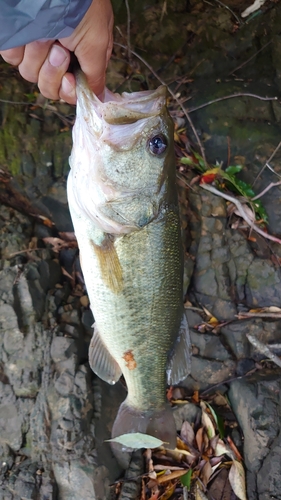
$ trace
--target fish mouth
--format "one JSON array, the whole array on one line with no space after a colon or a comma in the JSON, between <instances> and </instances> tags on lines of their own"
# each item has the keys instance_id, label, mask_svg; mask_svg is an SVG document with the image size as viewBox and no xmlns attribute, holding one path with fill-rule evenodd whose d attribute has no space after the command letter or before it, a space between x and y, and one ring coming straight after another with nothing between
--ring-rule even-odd
<instances>
[{"instance_id":1,"label":"fish mouth","mask_svg":"<svg viewBox=\"0 0 281 500\"><path fill-rule=\"evenodd\" d=\"M118 94L112 92L106 88L100 98L91 91L88 86L84 75L80 70L76 74L76 82L78 90L77 94L79 106L87 115L88 120L91 115L95 115L95 121L104 122L110 125L122 125L131 124L141 120L157 116L161 114L166 104L167 88L163 85L154 90L129 93L125 92Z\"/></svg>"}]
</instances>

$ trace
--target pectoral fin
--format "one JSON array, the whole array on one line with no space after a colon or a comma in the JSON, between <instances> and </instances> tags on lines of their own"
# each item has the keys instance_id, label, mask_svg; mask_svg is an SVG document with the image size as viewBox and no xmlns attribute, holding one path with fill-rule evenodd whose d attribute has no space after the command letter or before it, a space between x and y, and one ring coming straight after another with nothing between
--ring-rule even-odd
<instances>
[{"instance_id":1,"label":"pectoral fin","mask_svg":"<svg viewBox=\"0 0 281 500\"><path fill-rule=\"evenodd\" d=\"M188 376L191 370L191 345L189 333L189 330L185 313L183 313L182 321L180 326L179 335L176 341L169 360L167 366L167 383L170 385L175 385Z\"/></svg>"},{"instance_id":2,"label":"pectoral fin","mask_svg":"<svg viewBox=\"0 0 281 500\"><path fill-rule=\"evenodd\" d=\"M92 245L95 252L98 258L99 263L102 276L104 283L115 293L120 293L123 287L123 277L122 268L119 259L118 255L115 248L113 239L107 234L100 246L92 241Z\"/></svg>"},{"instance_id":3,"label":"pectoral fin","mask_svg":"<svg viewBox=\"0 0 281 500\"><path fill-rule=\"evenodd\" d=\"M103 380L110 384L115 384L119 379L122 373L120 368L118 364L111 355L105 346L101 338L96 325L94 325L94 331L92 339L90 344L89 351L89 363L92 370Z\"/></svg>"}]
</instances>

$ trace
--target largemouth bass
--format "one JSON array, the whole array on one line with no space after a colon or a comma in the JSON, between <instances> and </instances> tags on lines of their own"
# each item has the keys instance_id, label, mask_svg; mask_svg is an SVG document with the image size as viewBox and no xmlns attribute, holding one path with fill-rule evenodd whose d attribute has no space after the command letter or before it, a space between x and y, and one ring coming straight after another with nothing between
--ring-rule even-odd
<instances>
[{"instance_id":1,"label":"largemouth bass","mask_svg":"<svg viewBox=\"0 0 281 500\"><path fill-rule=\"evenodd\" d=\"M68 201L80 252L81 264L95 322L93 336L89 350L89 364L98 377L114 385L123 373L129 394L121 406L113 427L112 436L133 432L144 432L160 438L172 447L176 445L176 431L172 412L166 401L166 384L176 384L190 373L190 343L187 323L183 308L183 258L176 185L176 176L173 137L173 124L166 107L166 89L163 85L154 91L114 94L106 89L102 103L89 89L81 72L77 76L77 94L78 98L76 120L73 130L73 147L70 159L71 170L68 179Z\"/></svg>"}]
</instances>

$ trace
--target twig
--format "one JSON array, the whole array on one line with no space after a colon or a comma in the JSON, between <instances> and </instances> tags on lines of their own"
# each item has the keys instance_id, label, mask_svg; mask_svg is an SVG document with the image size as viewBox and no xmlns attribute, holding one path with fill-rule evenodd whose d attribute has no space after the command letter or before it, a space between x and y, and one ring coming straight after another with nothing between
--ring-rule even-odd
<instances>
[{"instance_id":1,"label":"twig","mask_svg":"<svg viewBox=\"0 0 281 500\"><path fill-rule=\"evenodd\" d=\"M265 238L278 243L281 244L281 240L278 238L265 232L256 225L251 220L247 215L243 208L243 205L235 198L220 191L213 186L209 184L201 184L200 186L204 189L208 191L229 201L235 205L240 215L248 224L252 229Z\"/></svg>"},{"instance_id":2,"label":"twig","mask_svg":"<svg viewBox=\"0 0 281 500\"><path fill-rule=\"evenodd\" d=\"M243 375L232 377L216 384L206 389L202 392L200 394L200 398L204 398L208 393L212 392L222 385L228 384L234 381L242 379L248 376L257 371L257 368L255 368L251 370Z\"/></svg>"},{"instance_id":3,"label":"twig","mask_svg":"<svg viewBox=\"0 0 281 500\"><path fill-rule=\"evenodd\" d=\"M264 318L281 319L281 313L276 313L256 312L258 313L250 312L242 312L240 313L239 313L235 316L240 320L241 320L249 318Z\"/></svg>"},{"instance_id":4,"label":"twig","mask_svg":"<svg viewBox=\"0 0 281 500\"><path fill-rule=\"evenodd\" d=\"M253 187L254 185L259 177L260 177L263 172L273 158L280 148L281 146L281 140L279 143L268 160L266 162L256 177L256 178L253 183Z\"/></svg>"},{"instance_id":5,"label":"twig","mask_svg":"<svg viewBox=\"0 0 281 500\"><path fill-rule=\"evenodd\" d=\"M243 67L253 59L263 50L272 42L272 39L268 42L260 49L248 59L243 63L237 67L233 70L228 73L228 76L231 75Z\"/></svg>"},{"instance_id":6,"label":"twig","mask_svg":"<svg viewBox=\"0 0 281 500\"><path fill-rule=\"evenodd\" d=\"M273 173L278 177L281 178L281 175L276 172L272 166L271 168L271 166L267 161L266 163L266 167Z\"/></svg>"},{"instance_id":7,"label":"twig","mask_svg":"<svg viewBox=\"0 0 281 500\"><path fill-rule=\"evenodd\" d=\"M273 187L275 187L279 185L281 185L281 181L277 181L279 182L273 183L273 182L268 185L262 192L255 196L256 197L251 198L251 201L254 201L260 198L268 191Z\"/></svg>"},{"instance_id":8,"label":"twig","mask_svg":"<svg viewBox=\"0 0 281 500\"><path fill-rule=\"evenodd\" d=\"M266 345L261 342L254 336L250 334L246 334L247 337L250 343L262 354L263 354L278 366L281 367L281 359L272 352Z\"/></svg>"},{"instance_id":9,"label":"twig","mask_svg":"<svg viewBox=\"0 0 281 500\"><path fill-rule=\"evenodd\" d=\"M177 173L176 176L176 177L184 183L189 189L194 190L194 188L189 184L188 183L185 179L183 175L182 177L181 175Z\"/></svg>"},{"instance_id":10,"label":"twig","mask_svg":"<svg viewBox=\"0 0 281 500\"><path fill-rule=\"evenodd\" d=\"M162 80L154 70L139 54L132 50L131 53L137 57L140 61L142 61L155 77L162 85L165 85L173 98L177 103L179 105L188 121L191 128L193 132L197 142L200 149L201 155L205 163L207 163L206 160L204 148L195 128L191 119L188 113L178 98L174 93L170 87ZM115 45L119 46L124 49L126 50L126 47L122 44L115 42Z\"/></svg>"},{"instance_id":11,"label":"twig","mask_svg":"<svg viewBox=\"0 0 281 500\"><path fill-rule=\"evenodd\" d=\"M0 102L9 104L18 105L22 105L35 106L35 103L25 102L18 101L14 101L2 99L0 99Z\"/></svg>"},{"instance_id":12,"label":"twig","mask_svg":"<svg viewBox=\"0 0 281 500\"><path fill-rule=\"evenodd\" d=\"M230 95L215 99L207 102L197 107L188 109L188 112L191 113L198 110L210 105L227 99L239 97L250 97L258 99L264 101L274 101L278 100L278 96L270 97L265 97L257 95L250 93L236 93Z\"/></svg>"},{"instance_id":13,"label":"twig","mask_svg":"<svg viewBox=\"0 0 281 500\"><path fill-rule=\"evenodd\" d=\"M19 251L9 254L6 258L9 259L21 254L28 253L33 251L44 250L44 248L40 248L36 247L35 248L27 249Z\"/></svg>"},{"instance_id":14,"label":"twig","mask_svg":"<svg viewBox=\"0 0 281 500\"><path fill-rule=\"evenodd\" d=\"M231 8L223 3L219 0L214 0L223 7L230 11L231 15L232 14L239 24L244 24L243 22L235 13Z\"/></svg>"},{"instance_id":15,"label":"twig","mask_svg":"<svg viewBox=\"0 0 281 500\"><path fill-rule=\"evenodd\" d=\"M129 5L128 0L125 0L125 2L127 13L127 51L129 63L131 63L131 51L130 34L130 30L131 22L130 9Z\"/></svg>"}]
</instances>

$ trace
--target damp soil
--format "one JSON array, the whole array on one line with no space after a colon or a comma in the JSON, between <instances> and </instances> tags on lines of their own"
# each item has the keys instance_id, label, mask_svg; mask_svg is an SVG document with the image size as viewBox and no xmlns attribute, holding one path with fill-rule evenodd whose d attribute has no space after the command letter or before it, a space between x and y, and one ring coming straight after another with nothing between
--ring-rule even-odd
<instances>
[{"instance_id":1,"label":"damp soil","mask_svg":"<svg viewBox=\"0 0 281 500\"><path fill-rule=\"evenodd\" d=\"M35 86L22 81L15 70L1 62L0 69L0 429L0 499L90 500L115 498L114 483L122 473L105 440L110 437L112 423L126 391L121 382L112 387L98 380L89 369L87 354L93 320L79 264L78 251L71 235L73 229L68 210L65 189L75 108L64 103L49 102L42 97ZM186 137L187 149L204 155L210 165L221 164L223 168L238 163L244 165L239 178L253 185L256 193L279 181L281 173L279 144L281 135L281 3L268 0L259 11L245 19L240 15L252 3L232 0L210 1L130 2L130 30L127 23L128 13L124 2L116 0L113 4L116 16L115 47L108 71L107 85L114 91L136 91L155 87L164 82L178 99L169 96L168 105L177 127ZM186 257L185 268L186 313L190 327L193 355L191 375L181 384L187 394L221 392L228 397L241 431L237 444L244 457L248 500L281 499L280 388L280 369L247 339L249 334L280 354L281 298L280 245L262 237L247 227L235 214L230 215L229 206L223 198L204 191L194 179L197 174L192 168L185 171L185 182L179 181ZM268 216L268 233L281 237L280 185L264 193L262 200ZM210 316L217 320L218 328L208 326ZM136 492L131 491L122 498L136 498ZM180 426L182 409L176 410Z\"/></svg>"}]
</instances>

